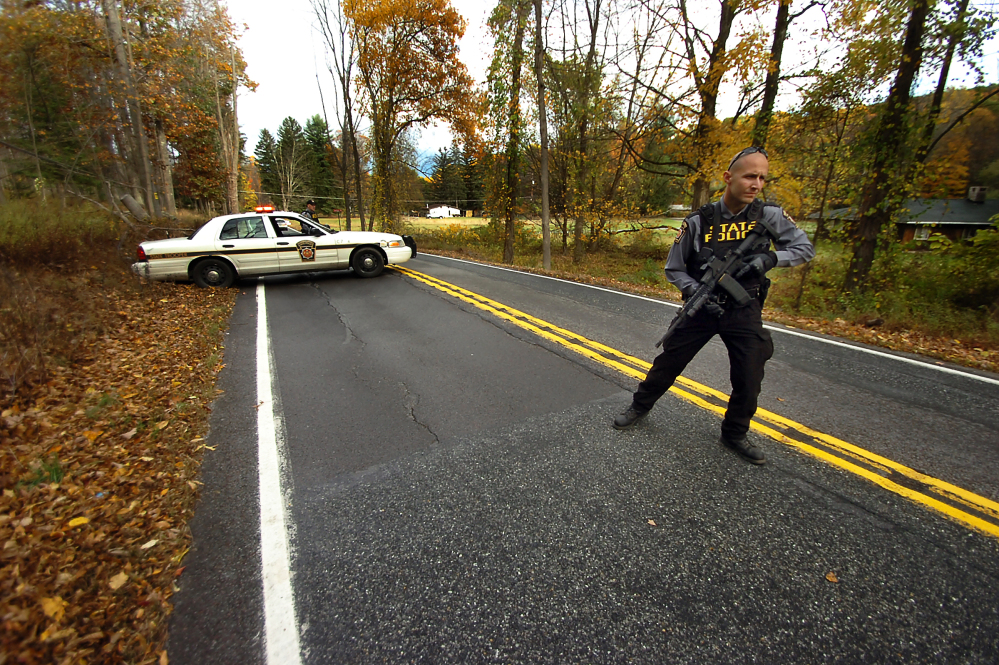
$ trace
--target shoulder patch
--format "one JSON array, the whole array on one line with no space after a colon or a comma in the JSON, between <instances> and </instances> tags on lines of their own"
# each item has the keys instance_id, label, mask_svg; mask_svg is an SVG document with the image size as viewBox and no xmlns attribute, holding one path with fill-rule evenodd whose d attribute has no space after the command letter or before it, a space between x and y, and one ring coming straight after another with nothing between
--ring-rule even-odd
<instances>
[{"instance_id":1,"label":"shoulder patch","mask_svg":"<svg viewBox=\"0 0 999 665\"><path fill-rule=\"evenodd\" d=\"M682 223L678 233L674 240L674 244L679 244L683 236L687 231L689 227L688 223L685 219Z\"/></svg>"}]
</instances>

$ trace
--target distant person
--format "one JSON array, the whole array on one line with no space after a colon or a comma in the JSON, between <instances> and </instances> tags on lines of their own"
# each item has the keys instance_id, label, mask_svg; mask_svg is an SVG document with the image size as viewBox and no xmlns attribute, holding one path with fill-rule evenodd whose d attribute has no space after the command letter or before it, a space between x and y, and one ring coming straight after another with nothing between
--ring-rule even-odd
<instances>
[{"instance_id":1,"label":"distant person","mask_svg":"<svg viewBox=\"0 0 999 665\"><path fill-rule=\"evenodd\" d=\"M768 172L768 155L762 147L748 147L734 156L723 176L726 187L721 200L705 206L685 219L670 251L665 266L666 278L680 290L685 301L696 292L707 263L715 256L722 257L741 243L753 229L758 218L768 221L778 236L772 250L769 243L743 258L743 266L733 274L753 299L741 308L722 291L673 333L634 394L632 404L614 420L614 427L620 429L629 427L646 415L656 402L672 385L687 365L714 335L719 334L728 351L732 391L721 427L721 443L753 464L765 464L765 454L747 438L750 422L755 413L764 375L764 365L773 355L772 336L762 326L762 308L770 282L764 275L775 266L793 266L805 263L814 257L814 249L807 236L779 206L755 201L765 185Z\"/></svg>"},{"instance_id":2,"label":"distant person","mask_svg":"<svg viewBox=\"0 0 999 665\"><path fill-rule=\"evenodd\" d=\"M310 199L306 203L306 209L300 215L311 221L316 221L317 219L315 214L316 210L315 201Z\"/></svg>"}]
</instances>

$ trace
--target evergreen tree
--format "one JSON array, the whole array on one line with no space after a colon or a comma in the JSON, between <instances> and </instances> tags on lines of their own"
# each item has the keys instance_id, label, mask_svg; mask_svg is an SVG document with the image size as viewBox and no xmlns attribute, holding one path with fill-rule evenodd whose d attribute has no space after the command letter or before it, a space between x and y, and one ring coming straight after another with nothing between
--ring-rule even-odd
<instances>
[{"instance_id":1,"label":"evergreen tree","mask_svg":"<svg viewBox=\"0 0 999 665\"><path fill-rule=\"evenodd\" d=\"M276 157L277 147L274 137L265 127L260 132L254 153L260 181L260 187L262 194L262 200L274 202L274 197L280 193L280 185Z\"/></svg>"},{"instance_id":2,"label":"evergreen tree","mask_svg":"<svg viewBox=\"0 0 999 665\"><path fill-rule=\"evenodd\" d=\"M339 199L342 195L341 188L337 182L335 167L337 156L331 143L328 127L324 119L317 114L307 120L304 131L304 136L308 149L307 163L309 172L307 189L316 200L317 211L328 215L335 209L339 208Z\"/></svg>"},{"instance_id":3,"label":"evergreen tree","mask_svg":"<svg viewBox=\"0 0 999 665\"><path fill-rule=\"evenodd\" d=\"M308 147L302 127L293 117L289 116L284 119L278 128L275 155L279 180L282 210L298 209L304 206L306 187L309 175L308 164Z\"/></svg>"}]
</instances>

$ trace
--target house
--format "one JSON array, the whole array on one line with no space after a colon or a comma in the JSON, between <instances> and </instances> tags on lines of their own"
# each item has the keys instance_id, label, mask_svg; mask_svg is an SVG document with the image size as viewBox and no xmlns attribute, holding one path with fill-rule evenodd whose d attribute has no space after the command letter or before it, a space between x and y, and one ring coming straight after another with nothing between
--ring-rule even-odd
<instances>
[{"instance_id":1,"label":"house","mask_svg":"<svg viewBox=\"0 0 999 665\"><path fill-rule=\"evenodd\" d=\"M446 206L437 206L428 210L427 217L430 218L442 218L461 217L461 212L459 209Z\"/></svg>"},{"instance_id":2,"label":"house","mask_svg":"<svg viewBox=\"0 0 999 665\"><path fill-rule=\"evenodd\" d=\"M993 224L992 219L999 214L999 199L985 200L986 187L970 187L967 199L909 199L903 204L900 219L896 224L899 240L904 242L928 239L931 233L940 233L954 241L974 236L977 231L989 228ZM825 219L829 222L855 222L857 218L857 208L842 208L827 212ZM809 215L809 219L818 219L818 213Z\"/></svg>"}]
</instances>

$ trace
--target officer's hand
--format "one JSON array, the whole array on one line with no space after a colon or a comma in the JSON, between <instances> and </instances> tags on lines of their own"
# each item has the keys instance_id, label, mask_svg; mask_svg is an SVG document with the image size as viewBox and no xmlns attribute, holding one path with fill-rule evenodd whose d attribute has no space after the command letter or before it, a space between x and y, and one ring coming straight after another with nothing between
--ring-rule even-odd
<instances>
[{"instance_id":1,"label":"officer's hand","mask_svg":"<svg viewBox=\"0 0 999 665\"><path fill-rule=\"evenodd\" d=\"M690 285L683 289L681 291L683 301L686 301L694 295L698 289L698 285Z\"/></svg>"},{"instance_id":2,"label":"officer's hand","mask_svg":"<svg viewBox=\"0 0 999 665\"><path fill-rule=\"evenodd\" d=\"M716 317L720 317L724 314L725 310L717 301L716 297L712 297L705 301L704 308L705 310Z\"/></svg>"},{"instance_id":3,"label":"officer's hand","mask_svg":"<svg viewBox=\"0 0 999 665\"><path fill-rule=\"evenodd\" d=\"M744 265L735 276L737 280L754 273L759 276L763 275L775 266L777 262L776 254L772 251L764 253L756 254L750 257L746 260Z\"/></svg>"}]
</instances>

